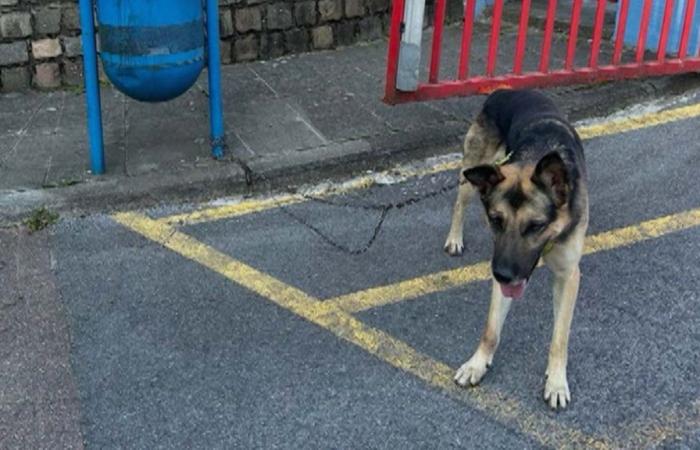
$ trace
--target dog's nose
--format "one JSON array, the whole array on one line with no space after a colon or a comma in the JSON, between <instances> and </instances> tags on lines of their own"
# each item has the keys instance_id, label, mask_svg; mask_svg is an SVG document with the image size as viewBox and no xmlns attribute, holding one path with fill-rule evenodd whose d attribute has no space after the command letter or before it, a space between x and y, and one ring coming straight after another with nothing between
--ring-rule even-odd
<instances>
[{"instance_id":1,"label":"dog's nose","mask_svg":"<svg viewBox=\"0 0 700 450\"><path fill-rule=\"evenodd\" d=\"M500 283L507 284L511 283L515 279L515 275L513 271L510 267L498 265L493 265L493 274L496 280Z\"/></svg>"}]
</instances>

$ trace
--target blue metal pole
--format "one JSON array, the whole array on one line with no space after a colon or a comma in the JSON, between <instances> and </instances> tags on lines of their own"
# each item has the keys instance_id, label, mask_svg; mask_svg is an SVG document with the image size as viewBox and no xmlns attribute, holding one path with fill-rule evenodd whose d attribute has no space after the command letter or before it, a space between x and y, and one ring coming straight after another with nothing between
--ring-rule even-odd
<instances>
[{"instance_id":1,"label":"blue metal pole","mask_svg":"<svg viewBox=\"0 0 700 450\"><path fill-rule=\"evenodd\" d=\"M87 107L88 133L90 150L90 161L92 173L97 175L105 172L101 110L101 106L98 76L93 7L92 0L79 0L82 35L84 78Z\"/></svg>"},{"instance_id":2,"label":"blue metal pole","mask_svg":"<svg viewBox=\"0 0 700 450\"><path fill-rule=\"evenodd\" d=\"M207 12L208 68L209 101L212 155L217 159L223 157L226 144L224 126L222 104L221 81L220 53L218 7L218 0L206 0Z\"/></svg>"}]
</instances>

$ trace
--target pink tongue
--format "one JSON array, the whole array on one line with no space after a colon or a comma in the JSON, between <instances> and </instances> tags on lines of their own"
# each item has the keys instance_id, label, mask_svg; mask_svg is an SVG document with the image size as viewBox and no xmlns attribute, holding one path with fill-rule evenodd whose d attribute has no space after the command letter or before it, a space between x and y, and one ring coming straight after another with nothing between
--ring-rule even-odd
<instances>
[{"instance_id":1,"label":"pink tongue","mask_svg":"<svg viewBox=\"0 0 700 450\"><path fill-rule=\"evenodd\" d=\"M521 281L516 284L506 284L500 283L501 291L502 289L502 294L506 297L514 299L518 299L522 297L526 287L527 283L526 281Z\"/></svg>"}]
</instances>

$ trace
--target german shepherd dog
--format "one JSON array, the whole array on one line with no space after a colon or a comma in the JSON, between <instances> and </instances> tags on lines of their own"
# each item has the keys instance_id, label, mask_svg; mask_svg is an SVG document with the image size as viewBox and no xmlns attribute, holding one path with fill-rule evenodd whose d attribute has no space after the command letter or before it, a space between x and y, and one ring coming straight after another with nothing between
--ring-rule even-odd
<instances>
[{"instance_id":1,"label":"german shepherd dog","mask_svg":"<svg viewBox=\"0 0 700 450\"><path fill-rule=\"evenodd\" d=\"M550 99L534 91L499 90L490 95L466 136L458 197L454 206L451 228L444 247L451 256L463 253L463 212L472 194L478 191L486 213L494 241L494 249L491 265L494 279L488 316L479 344L473 356L460 367L455 376L455 382L461 386L478 384L491 364L499 342L502 328L513 299L521 299L534 269L541 258L554 274L553 291L554 325L545 378L544 399L553 409L565 408L571 399L567 379L568 338L579 286L580 273L579 268L588 221L588 201L585 164L582 144L578 134Z\"/></svg>"}]
</instances>

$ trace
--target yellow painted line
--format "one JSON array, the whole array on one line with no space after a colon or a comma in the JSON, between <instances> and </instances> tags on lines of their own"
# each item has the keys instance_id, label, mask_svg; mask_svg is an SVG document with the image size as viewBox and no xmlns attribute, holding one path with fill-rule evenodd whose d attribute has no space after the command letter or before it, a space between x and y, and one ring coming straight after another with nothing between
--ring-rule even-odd
<instances>
[{"instance_id":1,"label":"yellow painted line","mask_svg":"<svg viewBox=\"0 0 700 450\"><path fill-rule=\"evenodd\" d=\"M675 232L695 227L700 225L700 208L690 210L645 221L638 224L612 230L587 237L584 250L584 254L589 254L612 249L637 243L646 240L660 237Z\"/></svg>"},{"instance_id":2,"label":"yellow painted line","mask_svg":"<svg viewBox=\"0 0 700 450\"><path fill-rule=\"evenodd\" d=\"M307 201L307 197L300 194L283 194L266 198L245 200L240 202L217 206L209 207L191 212L169 216L158 219L158 221L168 225L183 225L199 223L235 217L290 205ZM367 176L355 178L351 180L341 187L336 188L332 187L328 187L320 191L317 196L322 197L340 194L369 187L369 185L372 181Z\"/></svg>"},{"instance_id":3,"label":"yellow painted line","mask_svg":"<svg viewBox=\"0 0 700 450\"><path fill-rule=\"evenodd\" d=\"M212 248L164 223L137 213L120 213L113 216L116 221L149 239L211 270L317 325L329 331L339 338L358 346L383 361L445 391L451 396L484 413L510 428L522 432L543 445L558 448L562 446L606 449L619 447L610 438L587 435L581 431L564 425L541 411L527 411L517 400L511 399L494 389L485 386L468 390L461 389L455 386L452 380L454 369L417 351L407 344L382 331L369 326L334 305L323 302L269 275Z\"/></svg>"},{"instance_id":4,"label":"yellow painted line","mask_svg":"<svg viewBox=\"0 0 700 450\"><path fill-rule=\"evenodd\" d=\"M346 311L354 313L430 294L465 285L472 282L490 279L490 264L485 261L464 267L435 273L386 285L355 292L329 299L326 302ZM638 224L612 230L587 237L583 254L590 254L629 245L700 225L700 208L645 221Z\"/></svg>"},{"instance_id":5,"label":"yellow painted line","mask_svg":"<svg viewBox=\"0 0 700 450\"><path fill-rule=\"evenodd\" d=\"M390 284L351 293L326 300L325 303L331 304L350 313L354 313L423 296L468 284L472 282L490 279L490 264L485 261L460 268L442 271L435 273Z\"/></svg>"},{"instance_id":6,"label":"yellow painted line","mask_svg":"<svg viewBox=\"0 0 700 450\"><path fill-rule=\"evenodd\" d=\"M302 202L306 201L308 197L298 194L283 194L267 198L246 200L239 203L207 207L188 213L174 215L158 219L163 223L173 225L186 225L235 217ZM606 121L600 123L576 127L582 139L588 139L631 131L660 125L676 121L700 116L700 104L696 104L662 111ZM351 179L340 186L322 188L316 192L310 192L309 196L321 198L363 189L367 189L378 184L378 180L385 176L395 174L396 168L373 175L366 175ZM429 175L449 170L457 170L461 165L461 159L457 159L426 167L410 167L399 169L403 178L407 179Z\"/></svg>"},{"instance_id":7,"label":"yellow painted line","mask_svg":"<svg viewBox=\"0 0 700 450\"><path fill-rule=\"evenodd\" d=\"M601 123L576 128L582 139L587 139L632 131L661 125L676 121L692 118L700 116L700 104L685 106L657 112L644 114L606 121Z\"/></svg>"},{"instance_id":8,"label":"yellow painted line","mask_svg":"<svg viewBox=\"0 0 700 450\"><path fill-rule=\"evenodd\" d=\"M181 225L205 222L245 215L302 202L306 199L300 195L287 194L263 199L256 199L246 200L236 203L206 208L187 213L172 215L157 220L165 224L176 225Z\"/></svg>"},{"instance_id":9,"label":"yellow painted line","mask_svg":"<svg viewBox=\"0 0 700 450\"><path fill-rule=\"evenodd\" d=\"M325 198L335 195L339 195L359 190L367 189L378 184L381 179L388 176L405 178L405 179L429 175L444 171L457 169L460 165L459 160L443 162L432 166L406 169L392 169L372 175L366 175L354 178L338 185L322 185L318 188L309 190L306 195L298 194L283 194L261 199L252 199L224 205L208 207L186 213L171 215L156 220L165 224L180 226L231 218L304 202L311 198Z\"/></svg>"},{"instance_id":10,"label":"yellow painted line","mask_svg":"<svg viewBox=\"0 0 700 450\"><path fill-rule=\"evenodd\" d=\"M628 448L656 448L665 443L669 445L676 439L700 429L700 399L694 400L696 401L674 407L667 411L663 412L651 420L635 420L631 423L620 427L618 427L626 431L626 443Z\"/></svg>"}]
</instances>

